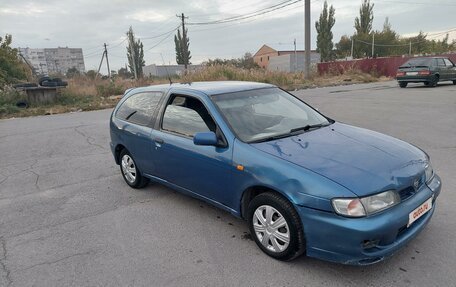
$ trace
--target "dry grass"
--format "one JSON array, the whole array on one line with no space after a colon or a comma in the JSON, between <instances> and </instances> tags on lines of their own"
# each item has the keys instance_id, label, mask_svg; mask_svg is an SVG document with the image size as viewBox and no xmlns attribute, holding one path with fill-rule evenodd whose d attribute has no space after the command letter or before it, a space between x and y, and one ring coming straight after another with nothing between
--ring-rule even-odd
<instances>
[{"instance_id":1,"label":"dry grass","mask_svg":"<svg viewBox=\"0 0 456 287\"><path fill-rule=\"evenodd\" d=\"M249 70L242 69L231 66L211 66L182 77L183 82L206 81L235 80L261 82L273 84L287 90L293 90L317 87L332 86L337 85L359 83L364 83L380 81L389 79L384 77L376 77L370 74L367 74L354 69L344 71L344 74L331 74L320 76L313 72L311 77L306 79L303 73L273 72L261 69Z\"/></svg>"},{"instance_id":2,"label":"dry grass","mask_svg":"<svg viewBox=\"0 0 456 287\"><path fill-rule=\"evenodd\" d=\"M24 98L24 95L8 89L0 92L0 118L20 117L51 114L80 111L96 110L114 107L123 93L128 88L168 83L168 79L146 79L134 80L118 78L112 81L100 79L93 80L83 76L68 80L68 87L62 91L55 103L51 105L31 105L26 109L20 109L16 107L16 102ZM332 74L321 76L314 75L307 79L300 73L273 72L260 69L247 70L229 66L210 66L173 80L179 82L211 81L232 80L261 82L273 84L288 90L294 90L308 88L381 81L388 78L381 78L352 69L341 74Z\"/></svg>"}]
</instances>

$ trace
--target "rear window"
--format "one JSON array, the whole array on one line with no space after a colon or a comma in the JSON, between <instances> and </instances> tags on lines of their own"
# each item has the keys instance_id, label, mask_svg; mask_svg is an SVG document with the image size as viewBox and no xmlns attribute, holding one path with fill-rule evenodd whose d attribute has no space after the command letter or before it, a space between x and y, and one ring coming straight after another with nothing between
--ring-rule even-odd
<instances>
[{"instance_id":1,"label":"rear window","mask_svg":"<svg viewBox=\"0 0 456 287\"><path fill-rule=\"evenodd\" d=\"M425 66L431 66L431 58L414 58L416 59L411 59L406 62L406 63L401 66L403 67L408 67Z\"/></svg>"},{"instance_id":2,"label":"rear window","mask_svg":"<svg viewBox=\"0 0 456 287\"><path fill-rule=\"evenodd\" d=\"M147 126L150 122L161 98L162 93L158 92L146 92L144 93L139 93L131 96L126 100L122 104L119 108L116 113L116 117L120 119L140 125Z\"/></svg>"}]
</instances>

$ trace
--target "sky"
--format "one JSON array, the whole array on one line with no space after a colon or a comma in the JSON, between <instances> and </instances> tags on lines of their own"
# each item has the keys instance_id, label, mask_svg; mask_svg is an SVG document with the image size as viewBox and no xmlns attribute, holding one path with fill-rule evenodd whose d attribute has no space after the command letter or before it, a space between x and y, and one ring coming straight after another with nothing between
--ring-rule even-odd
<instances>
[{"instance_id":1,"label":"sky","mask_svg":"<svg viewBox=\"0 0 456 287\"><path fill-rule=\"evenodd\" d=\"M180 20L175 14L185 13L190 41L191 63L198 64L208 59L221 58L239 58L246 52L255 53L264 43L282 51L293 49L293 40L296 39L298 49L304 49L304 0L276 11L240 21L213 25L190 25L190 23L207 22L250 13L285 1L283 0L246 0L242 1L228 0L169 0L165 1L147 0L52 0L44 1L0 0L0 35L12 34L14 47L47 48L62 47L83 48L86 70L97 69L102 55L103 44L107 43L111 70L116 70L126 65L126 31L132 26L136 36L143 41L146 64L175 64L174 36L175 32L170 32L180 24ZM375 4L373 29L381 30L387 16L395 31L404 36L414 36L421 30L431 35L454 29L450 34L450 39L456 39L456 2L449 0L371 0ZM327 3L334 6L336 22L333 28L334 42L338 41L343 34L352 35L354 31L354 18L359 15L360 0L332 0ZM323 6L323 0L311 0L312 49L316 49L316 34L315 25ZM429 38L438 39L437 35ZM108 73L102 69L102 73Z\"/></svg>"}]
</instances>

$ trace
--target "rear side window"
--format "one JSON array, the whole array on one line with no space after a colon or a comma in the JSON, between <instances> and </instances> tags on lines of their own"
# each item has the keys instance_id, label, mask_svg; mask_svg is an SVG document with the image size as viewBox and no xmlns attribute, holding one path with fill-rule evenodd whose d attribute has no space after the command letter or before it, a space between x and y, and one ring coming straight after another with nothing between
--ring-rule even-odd
<instances>
[{"instance_id":1,"label":"rear side window","mask_svg":"<svg viewBox=\"0 0 456 287\"><path fill-rule=\"evenodd\" d=\"M191 137L196 133L201 132L206 132L211 131L216 132L216 125L206 108L200 101L194 98L181 96L175 96L166 107L162 123L162 129L168 131Z\"/></svg>"},{"instance_id":2,"label":"rear side window","mask_svg":"<svg viewBox=\"0 0 456 287\"><path fill-rule=\"evenodd\" d=\"M144 125L145 126L149 124L161 98L162 93L158 92L147 92L143 93L139 93L131 96L126 100L122 104L119 108L116 113L116 117L120 119L140 125Z\"/></svg>"},{"instance_id":3,"label":"rear side window","mask_svg":"<svg viewBox=\"0 0 456 287\"><path fill-rule=\"evenodd\" d=\"M454 66L452 62L448 59L444 59L446 66L453 67Z\"/></svg>"},{"instance_id":4,"label":"rear side window","mask_svg":"<svg viewBox=\"0 0 456 287\"><path fill-rule=\"evenodd\" d=\"M439 66L443 66L444 68L445 64L445 63L443 59L442 58L438 58L437 61L437 65Z\"/></svg>"}]
</instances>

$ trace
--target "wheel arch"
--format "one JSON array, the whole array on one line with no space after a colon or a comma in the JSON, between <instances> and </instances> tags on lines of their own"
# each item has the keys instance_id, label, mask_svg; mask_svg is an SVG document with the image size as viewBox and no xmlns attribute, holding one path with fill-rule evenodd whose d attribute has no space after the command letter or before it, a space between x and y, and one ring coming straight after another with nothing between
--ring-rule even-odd
<instances>
[{"instance_id":1,"label":"wheel arch","mask_svg":"<svg viewBox=\"0 0 456 287\"><path fill-rule=\"evenodd\" d=\"M121 153L124 149L127 150L125 146L121 144L117 144L115 148L115 161L118 166L120 163L120 155Z\"/></svg>"},{"instance_id":2,"label":"wheel arch","mask_svg":"<svg viewBox=\"0 0 456 287\"><path fill-rule=\"evenodd\" d=\"M270 187L259 185L255 185L247 188L243 191L240 204L240 212L241 218L246 219L247 210L250 203L253 199L254 198L260 194L268 192L274 193L288 201L293 205L294 205L293 201L284 194L276 189Z\"/></svg>"}]
</instances>

